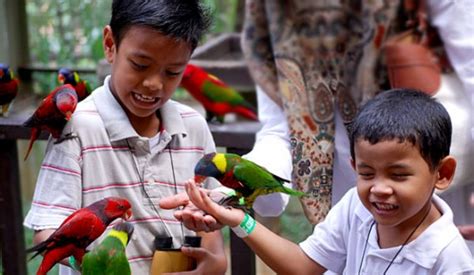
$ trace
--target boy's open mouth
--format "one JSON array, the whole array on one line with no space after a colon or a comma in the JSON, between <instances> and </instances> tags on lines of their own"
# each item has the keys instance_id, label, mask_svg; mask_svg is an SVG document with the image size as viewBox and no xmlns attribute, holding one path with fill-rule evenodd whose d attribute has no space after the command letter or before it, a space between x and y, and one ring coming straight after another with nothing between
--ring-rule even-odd
<instances>
[{"instance_id":1,"label":"boy's open mouth","mask_svg":"<svg viewBox=\"0 0 474 275\"><path fill-rule=\"evenodd\" d=\"M372 202L372 205L377 209L383 211L389 211L394 210L400 208L396 205L391 204L383 203Z\"/></svg>"},{"instance_id":2,"label":"boy's open mouth","mask_svg":"<svg viewBox=\"0 0 474 275\"><path fill-rule=\"evenodd\" d=\"M158 97L148 96L147 96L133 92L132 93L133 97L138 101L146 103L156 103L159 99Z\"/></svg>"}]
</instances>

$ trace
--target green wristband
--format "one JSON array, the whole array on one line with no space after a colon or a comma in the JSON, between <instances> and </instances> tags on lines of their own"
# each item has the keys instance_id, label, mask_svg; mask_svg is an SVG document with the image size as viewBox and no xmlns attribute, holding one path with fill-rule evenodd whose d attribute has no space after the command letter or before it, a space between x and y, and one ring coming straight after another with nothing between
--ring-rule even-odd
<instances>
[{"instance_id":1,"label":"green wristband","mask_svg":"<svg viewBox=\"0 0 474 275\"><path fill-rule=\"evenodd\" d=\"M240 225L233 227L231 229L237 236L241 238L245 238L246 237L252 233L256 226L256 221L247 213L246 212L243 220L240 224Z\"/></svg>"},{"instance_id":2,"label":"green wristband","mask_svg":"<svg viewBox=\"0 0 474 275\"><path fill-rule=\"evenodd\" d=\"M81 271L81 267L80 266L77 262L74 256L70 256L68 259L69 264L71 268L77 271Z\"/></svg>"}]
</instances>

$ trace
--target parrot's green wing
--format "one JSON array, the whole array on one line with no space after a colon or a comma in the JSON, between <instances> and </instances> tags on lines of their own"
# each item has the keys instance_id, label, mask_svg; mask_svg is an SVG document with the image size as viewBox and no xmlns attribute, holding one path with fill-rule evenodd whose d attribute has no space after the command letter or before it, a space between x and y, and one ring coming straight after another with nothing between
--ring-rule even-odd
<instances>
[{"instance_id":1,"label":"parrot's green wing","mask_svg":"<svg viewBox=\"0 0 474 275\"><path fill-rule=\"evenodd\" d=\"M300 196L304 194L304 193L283 186L283 183L288 181L274 175L268 171L264 168L246 159L242 159L241 161L234 166L234 177L249 188L253 190L264 189L268 191L279 192L287 193L287 194Z\"/></svg>"},{"instance_id":2,"label":"parrot's green wing","mask_svg":"<svg viewBox=\"0 0 474 275\"><path fill-rule=\"evenodd\" d=\"M128 275L132 273L125 253L125 248L120 240L114 237L106 237L106 239L90 252L89 252L83 257L82 266L82 275L97 275L101 274L108 275Z\"/></svg>"},{"instance_id":3,"label":"parrot's green wing","mask_svg":"<svg viewBox=\"0 0 474 275\"><path fill-rule=\"evenodd\" d=\"M236 105L245 105L246 103L245 99L235 90L227 86L219 85L221 83L215 83L211 81L205 81L202 86L203 94L210 100L214 102L227 103L233 106Z\"/></svg>"}]
</instances>

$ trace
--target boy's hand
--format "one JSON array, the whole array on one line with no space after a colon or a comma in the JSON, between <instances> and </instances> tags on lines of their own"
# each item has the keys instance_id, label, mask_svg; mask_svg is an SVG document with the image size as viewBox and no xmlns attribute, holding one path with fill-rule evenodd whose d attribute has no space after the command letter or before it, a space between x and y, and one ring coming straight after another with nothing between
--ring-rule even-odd
<instances>
[{"instance_id":1,"label":"boy's hand","mask_svg":"<svg viewBox=\"0 0 474 275\"><path fill-rule=\"evenodd\" d=\"M186 184L185 188L189 198L193 205L198 208L202 210L206 213L214 217L219 223L233 227L239 225L242 221L245 215L243 211L238 209L230 208L230 209L222 206L213 201L208 195L204 189L198 188L193 180L189 180Z\"/></svg>"},{"instance_id":2,"label":"boy's hand","mask_svg":"<svg viewBox=\"0 0 474 275\"><path fill-rule=\"evenodd\" d=\"M195 259L197 263L197 268L191 271L170 273L165 274L181 275L218 274L225 274L226 269L226 265L220 264L219 257L208 250L204 248L200 247L182 247L181 250L182 253L187 256Z\"/></svg>"},{"instance_id":3,"label":"boy's hand","mask_svg":"<svg viewBox=\"0 0 474 275\"><path fill-rule=\"evenodd\" d=\"M466 225L458 226L459 231L460 231L462 236L467 240L474 240L474 224L470 224L472 225ZM474 192L471 196L470 201L471 207L474 207Z\"/></svg>"},{"instance_id":4,"label":"boy's hand","mask_svg":"<svg viewBox=\"0 0 474 275\"><path fill-rule=\"evenodd\" d=\"M196 207L189 199L188 194L183 192L172 196L161 199L159 203L160 208L167 209L172 209L180 207L184 208L175 211L174 214L175 218L182 222L185 227L196 232L202 232L200 231L210 232L221 229L225 226L217 222L215 218L207 214L203 211ZM221 199L218 197L223 195L218 192L214 192L207 190L206 191L213 199L217 200Z\"/></svg>"}]
</instances>

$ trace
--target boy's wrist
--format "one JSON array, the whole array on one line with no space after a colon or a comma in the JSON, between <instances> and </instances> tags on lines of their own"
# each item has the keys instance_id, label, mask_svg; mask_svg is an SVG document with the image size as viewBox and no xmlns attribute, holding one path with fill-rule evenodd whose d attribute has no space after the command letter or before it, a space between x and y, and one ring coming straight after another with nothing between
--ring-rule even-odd
<instances>
[{"instance_id":1,"label":"boy's wrist","mask_svg":"<svg viewBox=\"0 0 474 275\"><path fill-rule=\"evenodd\" d=\"M256 221L250 214L246 213L245 214L241 222L237 226L231 227L231 229L238 237L243 238L244 238L251 234L254 230L256 226Z\"/></svg>"}]
</instances>

